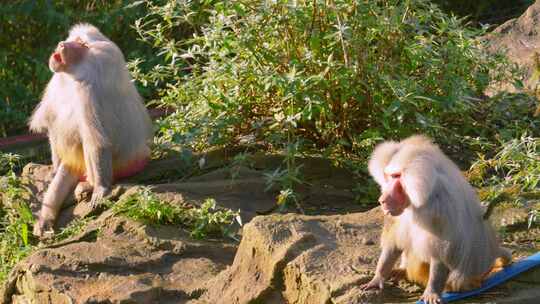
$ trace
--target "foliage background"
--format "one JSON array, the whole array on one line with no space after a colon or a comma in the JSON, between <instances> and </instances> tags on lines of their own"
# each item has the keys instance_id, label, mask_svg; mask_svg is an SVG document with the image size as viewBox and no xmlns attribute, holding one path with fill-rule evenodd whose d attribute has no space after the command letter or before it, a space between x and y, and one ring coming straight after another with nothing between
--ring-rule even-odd
<instances>
[{"instance_id":1,"label":"foliage background","mask_svg":"<svg viewBox=\"0 0 540 304\"><path fill-rule=\"evenodd\" d=\"M155 65L156 54L151 49L152 45L141 42L138 35L132 28L136 20L144 16L148 11L146 4L158 5L162 7L162 13L168 10L171 14L175 7L170 5L171 1L146 1L145 5L136 5L140 1L120 0L93 0L89 1L73 0L67 1L31 0L4 1L0 7L0 137L27 132L25 122L38 100L50 75L46 62L51 51L58 41L65 36L70 26L77 22L89 22L96 25L120 46L128 59L138 58L145 62L138 66L144 70ZM521 13L533 0L506 1L502 0L461 1L432 0L448 12L453 12L460 16L471 16L469 20L475 24L481 22L500 23ZM200 10L210 8L217 1L178 1L178 3L190 3L193 11L200 9L197 13L198 18L189 17L190 21L179 28L163 23L163 27L168 27L170 32L174 31L175 39L181 40L191 35L192 31L205 22L205 14ZM155 97L155 89L138 85L142 93L147 98Z\"/></svg>"},{"instance_id":2,"label":"foliage background","mask_svg":"<svg viewBox=\"0 0 540 304\"><path fill-rule=\"evenodd\" d=\"M304 151L318 151L327 156L335 152L358 156L364 160L373 143L382 138L400 138L418 132L427 133L446 146L475 145L474 138L487 138L490 142L513 137L537 125L530 117L532 99L525 96L511 99L505 96L487 98L483 93L488 85L501 80L519 83L515 68L502 56L485 54L477 37L486 30L467 26L464 20L446 14L428 1L339 1L260 2L256 1L215 1L199 4L168 1L166 6L155 6L152 1L142 1L149 9L149 13L135 24L142 39L157 50L160 62L148 71L134 68L136 77L144 85L153 85L159 97L156 103L177 110L161 122L157 140L159 144L189 146L197 150L249 141L268 145L269 149ZM187 24L193 26L194 34L192 39L179 40L173 33ZM498 128L503 119L509 128Z\"/></svg>"}]
</instances>

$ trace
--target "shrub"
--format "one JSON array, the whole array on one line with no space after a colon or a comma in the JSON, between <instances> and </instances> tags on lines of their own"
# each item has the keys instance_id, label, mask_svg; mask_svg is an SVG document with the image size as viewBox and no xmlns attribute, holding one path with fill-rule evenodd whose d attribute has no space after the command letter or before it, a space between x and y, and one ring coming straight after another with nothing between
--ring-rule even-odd
<instances>
[{"instance_id":1,"label":"shrub","mask_svg":"<svg viewBox=\"0 0 540 304\"><path fill-rule=\"evenodd\" d=\"M482 156L470 167L469 174L472 182L479 186L487 186L494 185L506 188L517 187L520 192L526 192L537 191L540 187L540 137L522 136L502 143L497 152L493 157L489 158Z\"/></svg>"},{"instance_id":2,"label":"shrub","mask_svg":"<svg viewBox=\"0 0 540 304\"><path fill-rule=\"evenodd\" d=\"M293 143L301 143L301 149L330 148L364 154L375 138L400 138L416 132L426 133L445 143L452 143L464 136L476 136L481 134L480 122L475 120L475 111L483 100L479 99L487 85L508 74L501 72L511 69L502 56L487 55L481 51L481 42L475 38L483 31L464 26L461 20L446 15L434 5L422 0L403 1L393 0L362 1L342 0L329 2L313 1L245 1L208 1L213 5L203 12L208 13L208 21L189 41L174 40L172 27L189 22L189 16L200 16L200 6L194 9L188 5L179 5L174 1L166 1L167 11L153 12L137 22L137 29L142 38L159 49L162 62L148 73L138 74L140 80L148 84L164 83L159 92L161 105L172 107L178 110L161 123L160 140L174 144L190 145L198 149L218 145L235 144L249 134L256 141L266 143L273 147L282 148ZM183 20L176 24L162 20ZM502 73L488 73L494 69Z\"/></svg>"},{"instance_id":3,"label":"shrub","mask_svg":"<svg viewBox=\"0 0 540 304\"><path fill-rule=\"evenodd\" d=\"M479 159L472 165L468 172L469 180L476 186L481 187L479 193L482 200L488 202L488 207L486 213L488 216L493 210L496 205L503 202L512 203L527 210L529 214L528 223L529 228L534 224L540 222L540 169L540 138L525 134L520 137L509 140L501 143L495 154L491 158L481 154Z\"/></svg>"}]
</instances>

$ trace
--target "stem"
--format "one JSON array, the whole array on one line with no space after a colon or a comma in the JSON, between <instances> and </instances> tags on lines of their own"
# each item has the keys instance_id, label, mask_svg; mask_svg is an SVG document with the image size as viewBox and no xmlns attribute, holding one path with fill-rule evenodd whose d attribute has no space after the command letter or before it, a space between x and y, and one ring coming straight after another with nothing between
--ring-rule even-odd
<instances>
[{"instance_id":1,"label":"stem","mask_svg":"<svg viewBox=\"0 0 540 304\"><path fill-rule=\"evenodd\" d=\"M343 53L344 62L346 67L348 68L349 66L349 61L347 52L343 36L341 19L340 18L338 10L337 10L334 5L333 7L335 11L338 24L339 28L339 35Z\"/></svg>"}]
</instances>

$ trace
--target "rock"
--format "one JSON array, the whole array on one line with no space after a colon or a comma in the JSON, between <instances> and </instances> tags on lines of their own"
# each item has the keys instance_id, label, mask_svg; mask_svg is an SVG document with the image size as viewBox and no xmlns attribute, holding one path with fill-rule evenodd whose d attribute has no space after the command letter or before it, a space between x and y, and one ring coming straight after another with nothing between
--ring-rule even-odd
<instances>
[{"instance_id":1,"label":"rock","mask_svg":"<svg viewBox=\"0 0 540 304\"><path fill-rule=\"evenodd\" d=\"M232 261L236 248L234 244L223 241L194 241L177 227L150 227L105 213L80 236L48 248L40 249L17 266L9 280L11 288L4 292L3 303L182 303L191 298L199 296L201 283L214 277Z\"/></svg>"},{"instance_id":2,"label":"rock","mask_svg":"<svg viewBox=\"0 0 540 304\"><path fill-rule=\"evenodd\" d=\"M528 210L524 207L502 205L500 206L495 206L493 211L489 218L493 226L497 229L502 229L507 228L511 226L521 224L526 225L529 216L528 214Z\"/></svg>"},{"instance_id":3,"label":"rock","mask_svg":"<svg viewBox=\"0 0 540 304\"><path fill-rule=\"evenodd\" d=\"M539 59L536 53L540 53L540 31L537 29L540 28L540 2L536 1L518 18L511 19L499 26L494 30L483 38L488 42L487 50L491 52L505 51L509 59L525 70L525 86L530 89L535 89L537 84L540 79L534 79L535 61ZM499 87L490 89L487 95L491 95L502 90L511 92L515 91L512 84L504 84Z\"/></svg>"},{"instance_id":4,"label":"rock","mask_svg":"<svg viewBox=\"0 0 540 304\"><path fill-rule=\"evenodd\" d=\"M404 281L388 283L382 293L360 290L359 286L371 279L380 252L378 244L383 220L380 207L367 212L332 216L274 215L255 218L244 227L243 237L232 265L206 284L205 292L200 299L193 300L189 303L294 303L299 304L336 303L415 303L424 289ZM538 290L540 267L527 272L508 282L472 299L472 301L480 303L491 303L495 300L499 303L536 303L540 294ZM470 298L461 302L466 303L472 302Z\"/></svg>"},{"instance_id":5,"label":"rock","mask_svg":"<svg viewBox=\"0 0 540 304\"><path fill-rule=\"evenodd\" d=\"M529 228L529 220L533 211L540 209L540 201L521 199L518 204L514 198L508 202L501 202L496 204L491 213L489 219L495 229L502 232L499 236L504 246L512 250L514 259L522 258L528 255L532 252L536 252L540 251L540 226L532 222ZM523 194L519 196L523 199Z\"/></svg>"},{"instance_id":6,"label":"rock","mask_svg":"<svg viewBox=\"0 0 540 304\"><path fill-rule=\"evenodd\" d=\"M48 165L44 165L32 163L29 163L24 167L21 175L22 179L30 188L33 192L42 195L45 191L53 176L52 171L52 166Z\"/></svg>"},{"instance_id":7,"label":"rock","mask_svg":"<svg viewBox=\"0 0 540 304\"><path fill-rule=\"evenodd\" d=\"M246 222L250 220L260 212L267 211L275 206L275 191L265 191L266 183L262 172L248 169L243 169L238 176L234 178L230 178L230 169L220 169L184 182L154 185L152 189L162 200L172 201L176 204L198 206L208 198L214 198L218 206L230 209L235 211L239 210L243 221Z\"/></svg>"},{"instance_id":8,"label":"rock","mask_svg":"<svg viewBox=\"0 0 540 304\"><path fill-rule=\"evenodd\" d=\"M379 253L378 243L382 224L382 212L377 208L364 213L324 216L307 216L294 214L258 216L244 227L243 238L237 250L236 244L221 240L195 241L177 227L166 226L152 227L114 216L109 210L92 222L84 232L72 238L39 250L17 265L0 295L0 303L188 303L192 304L223 303L315 304L320 303L395 303L414 302L421 295L422 288L403 282L387 284L383 293L360 291L359 286L371 279ZM473 299L477 303L493 302L502 303L533 303L539 297L540 268L536 268L499 287Z\"/></svg>"},{"instance_id":9,"label":"rock","mask_svg":"<svg viewBox=\"0 0 540 304\"><path fill-rule=\"evenodd\" d=\"M265 216L257 215L275 206L276 188L265 191L267 184L262 170L280 162L262 157L250 168L241 166L224 167L193 178L151 186L159 197L181 206L200 205L207 198L214 198L220 206L240 211L246 224L243 228L240 246L225 239L196 241L178 227L170 226L150 226L112 215L112 211L104 211L98 218L91 221L83 232L71 238L37 250L15 267L0 292L0 303L188 303L193 304L212 303L327 304L415 302L423 291L420 287L404 282L388 283L383 293L360 291L359 286L371 279L380 251L378 246L383 219L379 208L362 213L335 214L360 210L349 190L354 179L341 169L329 167L316 158L311 165L321 167L304 170L305 178L310 181L297 189L303 207L327 205L329 215L274 214ZM538 289L540 270L537 268L472 300L476 302L519 303L532 303L540 297ZM38 199L46 187L50 167L31 165L25 169L25 176L34 191L34 199ZM117 185L111 196L113 200L138 190L141 186L122 182ZM67 218L86 216L84 201L63 209L61 216ZM156 170L148 176L164 176ZM212 164L218 163L219 158L212 156ZM173 167L173 162L164 167Z\"/></svg>"},{"instance_id":10,"label":"rock","mask_svg":"<svg viewBox=\"0 0 540 304\"><path fill-rule=\"evenodd\" d=\"M282 156L257 154L252 157L253 169L242 166L223 167L183 181L151 185L152 189L163 199L181 205L199 206L208 198L214 198L219 206L240 211L243 222L247 222L256 215L272 211L276 206L276 198L279 192L276 184L268 189L268 183L264 173L282 163ZM333 167L329 161L321 158L308 158L299 162L303 164L303 174L308 184L299 186L297 190L302 206L306 212L329 214L363 211L367 208L359 204L354 204L354 196L350 190L356 182L353 176L344 169ZM143 172L131 178L119 181L114 187L111 194L107 198L114 201L131 188L136 192L135 183L140 186L156 180L167 179L172 175L185 171L188 166L183 158L174 157L151 162ZM52 177L52 166L29 164L24 168L22 176L33 193L31 200L31 209L36 217L41 205L43 195ZM61 229L74 219L86 217L97 212L88 207L87 200L77 201L76 195L70 195L64 204L59 216L56 227ZM231 157L231 152L217 150L206 155L214 167Z\"/></svg>"},{"instance_id":11,"label":"rock","mask_svg":"<svg viewBox=\"0 0 540 304\"><path fill-rule=\"evenodd\" d=\"M358 289L360 285L370 279L369 271L374 269L378 256L378 246L361 244L364 237L378 239L381 231L382 213L378 208L370 212L336 216L304 216L291 214L257 217L244 227L242 240L232 266L208 283L207 286L212 286L197 303L248 303L252 302L271 303L333 303L337 298L342 303L349 303L348 299L360 297L366 300L373 299L374 292L362 293Z\"/></svg>"},{"instance_id":12,"label":"rock","mask_svg":"<svg viewBox=\"0 0 540 304\"><path fill-rule=\"evenodd\" d=\"M249 221L258 214L266 213L276 207L276 198L279 192L277 186L268 187L268 183L263 171L240 166L235 166L218 169L197 177L191 178L184 182L154 185L151 189L161 198L168 201L173 201L177 204L199 206L206 198L214 198L219 206L234 210L240 210L240 214L244 223ZM365 211L365 207L354 203L354 196L349 189L341 188L344 183L355 183L354 178L342 169L331 169L328 160L325 164L319 159L308 159L309 162L316 162L329 170L306 170L306 175L310 180L309 186L304 185L297 188L298 194L301 198L301 206L306 210L315 210L319 213L328 214L333 214L345 212ZM272 163L273 157L269 157L268 163ZM254 168L266 168L260 165ZM260 155L258 162L263 162Z\"/></svg>"}]
</instances>

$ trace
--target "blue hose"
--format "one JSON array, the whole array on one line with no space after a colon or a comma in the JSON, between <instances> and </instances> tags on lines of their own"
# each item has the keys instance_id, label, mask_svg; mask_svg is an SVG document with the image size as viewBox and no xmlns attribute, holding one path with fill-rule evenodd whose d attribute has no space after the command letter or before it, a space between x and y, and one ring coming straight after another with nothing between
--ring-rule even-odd
<instances>
[{"instance_id":1,"label":"blue hose","mask_svg":"<svg viewBox=\"0 0 540 304\"><path fill-rule=\"evenodd\" d=\"M519 274L532 268L540 265L540 251L530 256L519 261L515 262L504 268L500 271L492 275L485 281L480 288L474 290L462 292L457 292L443 293L442 297L444 301L448 302L455 301L472 296L477 295L514 277ZM420 300L415 303L418 304L424 304L424 301Z\"/></svg>"}]
</instances>

